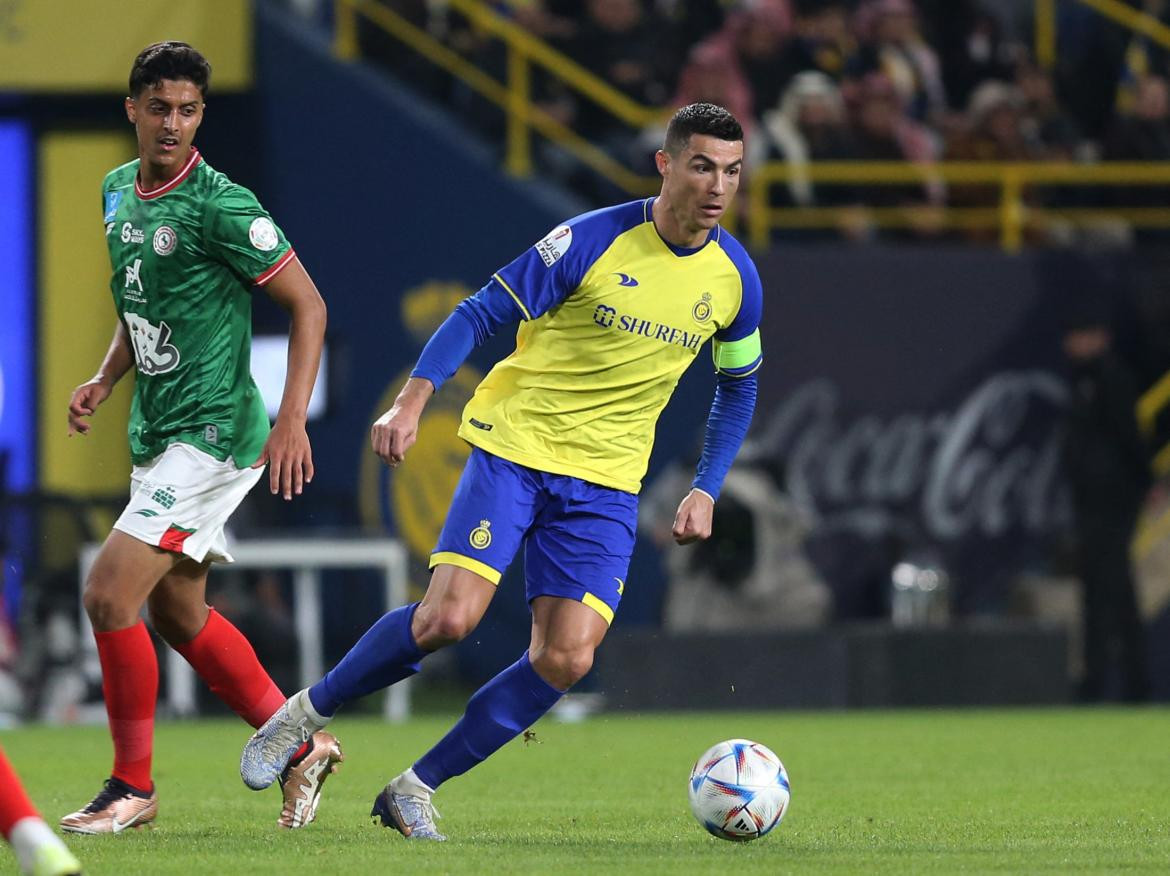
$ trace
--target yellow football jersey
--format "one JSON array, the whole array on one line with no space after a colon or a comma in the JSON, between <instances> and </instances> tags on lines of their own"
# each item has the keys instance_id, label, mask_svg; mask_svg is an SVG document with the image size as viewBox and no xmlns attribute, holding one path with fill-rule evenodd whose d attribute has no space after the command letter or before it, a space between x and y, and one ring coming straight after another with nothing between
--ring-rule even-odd
<instances>
[{"instance_id":1,"label":"yellow football jersey","mask_svg":"<svg viewBox=\"0 0 1170 876\"><path fill-rule=\"evenodd\" d=\"M685 250L664 241L652 221L652 198L584 214L559 227L492 277L515 301L523 316L514 352L491 369L464 410L459 435L472 444L501 457L541 471L567 475L632 493L638 492L652 449L655 425L680 378L707 340L714 338L716 367L724 374L747 376L761 365L758 337L762 292L758 273L742 246L726 231L716 226L702 246Z\"/></svg>"}]
</instances>

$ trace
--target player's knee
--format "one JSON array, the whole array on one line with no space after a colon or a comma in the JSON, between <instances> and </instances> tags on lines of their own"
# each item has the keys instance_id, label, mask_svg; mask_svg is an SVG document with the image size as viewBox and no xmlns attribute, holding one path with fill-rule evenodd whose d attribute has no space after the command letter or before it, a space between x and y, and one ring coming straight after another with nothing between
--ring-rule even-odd
<instances>
[{"instance_id":1,"label":"player's knee","mask_svg":"<svg viewBox=\"0 0 1170 876\"><path fill-rule=\"evenodd\" d=\"M592 667L594 651L589 647L570 649L563 649L547 646L530 653L529 658L538 675L553 686L561 690L567 690L587 674Z\"/></svg>"},{"instance_id":2,"label":"player's knee","mask_svg":"<svg viewBox=\"0 0 1170 876\"><path fill-rule=\"evenodd\" d=\"M461 641L476 627L477 619L459 605L443 606L436 609L421 604L415 614L412 629L416 643L423 651L431 651Z\"/></svg>"},{"instance_id":3,"label":"player's knee","mask_svg":"<svg viewBox=\"0 0 1170 876\"><path fill-rule=\"evenodd\" d=\"M91 576L83 593L83 606L95 631L103 632L121 629L131 626L137 621L139 606L131 605L119 594L118 590L99 576Z\"/></svg>"}]
</instances>

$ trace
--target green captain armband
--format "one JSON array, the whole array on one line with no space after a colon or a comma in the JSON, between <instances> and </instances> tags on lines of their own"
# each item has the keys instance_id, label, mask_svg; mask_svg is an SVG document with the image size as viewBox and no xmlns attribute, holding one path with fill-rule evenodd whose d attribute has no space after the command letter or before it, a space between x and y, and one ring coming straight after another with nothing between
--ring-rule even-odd
<instances>
[{"instance_id":1,"label":"green captain armband","mask_svg":"<svg viewBox=\"0 0 1170 876\"><path fill-rule=\"evenodd\" d=\"M730 342L721 342L716 339L712 340L712 355L717 372L734 376L745 376L758 369L762 356L762 349L760 333L757 328L752 334L739 340Z\"/></svg>"}]
</instances>

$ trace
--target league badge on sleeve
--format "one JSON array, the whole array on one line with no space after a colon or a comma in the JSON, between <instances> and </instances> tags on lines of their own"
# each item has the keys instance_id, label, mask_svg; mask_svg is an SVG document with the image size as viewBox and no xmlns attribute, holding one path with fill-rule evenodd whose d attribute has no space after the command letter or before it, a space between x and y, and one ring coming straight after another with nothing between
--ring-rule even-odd
<instances>
[{"instance_id":1,"label":"league badge on sleeve","mask_svg":"<svg viewBox=\"0 0 1170 876\"><path fill-rule=\"evenodd\" d=\"M276 248L279 243L279 237L275 227L271 220L262 216L254 219L249 228L249 237L252 244L258 250L267 252Z\"/></svg>"},{"instance_id":2,"label":"league badge on sleeve","mask_svg":"<svg viewBox=\"0 0 1170 876\"><path fill-rule=\"evenodd\" d=\"M109 191L105 193L105 204L104 217L103 222L108 223L114 221L116 214L122 195L121 191Z\"/></svg>"},{"instance_id":3,"label":"league badge on sleeve","mask_svg":"<svg viewBox=\"0 0 1170 876\"><path fill-rule=\"evenodd\" d=\"M570 246L572 241L572 229L566 225L561 225L554 229L544 238L536 243L534 247L547 267L551 267L563 256Z\"/></svg>"}]
</instances>

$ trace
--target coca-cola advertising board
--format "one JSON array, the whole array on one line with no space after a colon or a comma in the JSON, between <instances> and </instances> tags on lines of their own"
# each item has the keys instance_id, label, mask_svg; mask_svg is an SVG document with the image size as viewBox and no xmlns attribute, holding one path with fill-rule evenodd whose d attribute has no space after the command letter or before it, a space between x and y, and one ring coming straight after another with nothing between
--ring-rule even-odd
<instances>
[{"instance_id":1,"label":"coca-cola advertising board","mask_svg":"<svg viewBox=\"0 0 1170 876\"><path fill-rule=\"evenodd\" d=\"M1001 610L1012 578L1025 567L1047 565L1053 536L1068 520L1068 504L1060 469L1062 413L1067 398L1059 346L1069 288L1051 281L1050 260L977 251L897 249L848 252L811 249L779 249L757 257L766 292L762 330L766 360L755 424L743 459L763 459L781 472L789 495L814 515L811 548L823 563L848 579L851 564L877 563L876 575L905 554L926 555L945 565L955 583L956 609L969 612ZM880 610L872 594L855 596L857 613Z\"/></svg>"}]
</instances>

